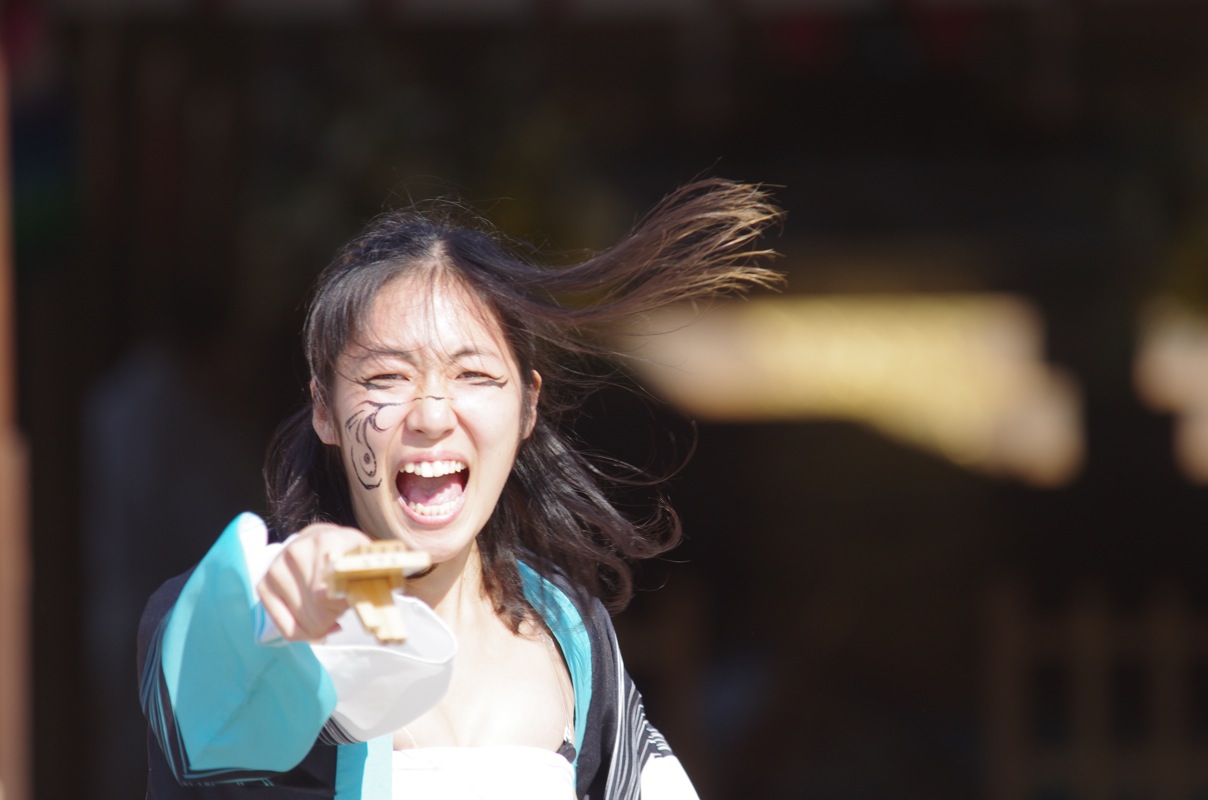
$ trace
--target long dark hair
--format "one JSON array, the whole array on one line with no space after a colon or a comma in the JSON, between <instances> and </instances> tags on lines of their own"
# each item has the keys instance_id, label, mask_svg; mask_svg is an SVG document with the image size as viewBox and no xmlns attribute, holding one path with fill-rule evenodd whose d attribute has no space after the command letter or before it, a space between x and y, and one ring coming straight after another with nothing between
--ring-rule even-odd
<instances>
[{"instance_id":1,"label":"long dark hair","mask_svg":"<svg viewBox=\"0 0 1208 800\"><path fill-rule=\"evenodd\" d=\"M606 341L622 322L677 302L703 300L779 284L782 276L761 264L774 253L757 247L759 236L782 216L762 187L709 178L683 187L662 200L618 245L572 265L549 269L510 247L478 221L468 225L442 208L387 213L374 221L318 276L303 335L313 388L312 401L283 423L272 441L265 469L272 529L284 535L320 520L355 526L346 475L337 448L321 444L311 425L313 403L324 403L340 356L382 287L419 268L436 269L467 287L495 316L531 393L534 370L543 378L533 433L523 442L494 513L478 537L485 586L501 616L516 629L528 611L516 562L522 560L547 577L558 572L615 612L629 602L633 589L629 562L667 551L681 539L678 519L665 502L645 521L629 520L608 498L617 476L576 448L558 423L592 386L590 365L625 358Z\"/></svg>"}]
</instances>

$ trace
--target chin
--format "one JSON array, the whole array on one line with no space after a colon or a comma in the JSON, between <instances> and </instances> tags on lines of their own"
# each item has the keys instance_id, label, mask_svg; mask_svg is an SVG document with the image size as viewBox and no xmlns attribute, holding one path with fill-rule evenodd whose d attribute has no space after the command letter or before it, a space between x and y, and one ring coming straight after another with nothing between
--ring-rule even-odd
<instances>
[{"instance_id":1,"label":"chin","mask_svg":"<svg viewBox=\"0 0 1208 800\"><path fill-rule=\"evenodd\" d=\"M431 529L427 530L404 530L398 537L410 548L427 552L431 558L433 563L437 564L454 559L473 545L475 540L475 536L466 536L455 530L443 529Z\"/></svg>"}]
</instances>

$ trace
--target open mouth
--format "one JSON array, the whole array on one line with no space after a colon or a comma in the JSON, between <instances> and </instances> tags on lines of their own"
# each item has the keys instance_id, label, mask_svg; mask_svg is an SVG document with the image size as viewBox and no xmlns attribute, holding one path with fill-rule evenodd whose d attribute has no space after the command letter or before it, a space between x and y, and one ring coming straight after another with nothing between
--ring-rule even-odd
<instances>
[{"instance_id":1,"label":"open mouth","mask_svg":"<svg viewBox=\"0 0 1208 800\"><path fill-rule=\"evenodd\" d=\"M401 468L396 477L396 487L406 507L417 518L434 520L449 516L458 510L464 498L464 492L468 476L468 469L464 463L452 460L408 462Z\"/></svg>"}]
</instances>

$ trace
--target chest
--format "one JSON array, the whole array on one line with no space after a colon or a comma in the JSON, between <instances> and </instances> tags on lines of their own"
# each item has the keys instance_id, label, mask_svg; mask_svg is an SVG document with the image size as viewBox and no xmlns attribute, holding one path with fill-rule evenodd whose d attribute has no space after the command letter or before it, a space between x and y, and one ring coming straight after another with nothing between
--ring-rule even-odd
<instances>
[{"instance_id":1,"label":"chest","mask_svg":"<svg viewBox=\"0 0 1208 800\"><path fill-rule=\"evenodd\" d=\"M421 747L526 746L555 751L574 734L574 698L571 680L560 652L547 632L517 635L503 628L487 636L478 636L464 640L457 657L448 691L437 705L421 717L397 732L394 737L395 750Z\"/></svg>"}]
</instances>

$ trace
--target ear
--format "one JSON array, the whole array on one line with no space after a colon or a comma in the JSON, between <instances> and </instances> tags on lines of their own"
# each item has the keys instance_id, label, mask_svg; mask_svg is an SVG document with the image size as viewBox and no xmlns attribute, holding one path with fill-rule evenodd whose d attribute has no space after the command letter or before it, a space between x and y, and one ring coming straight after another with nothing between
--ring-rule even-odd
<instances>
[{"instance_id":1,"label":"ear","mask_svg":"<svg viewBox=\"0 0 1208 800\"><path fill-rule=\"evenodd\" d=\"M539 373L533 370L531 385L526 399L528 404L523 419L522 440L528 438L532 433L535 427L540 391L542 384L542 379Z\"/></svg>"},{"instance_id":2,"label":"ear","mask_svg":"<svg viewBox=\"0 0 1208 800\"><path fill-rule=\"evenodd\" d=\"M316 381L312 379L310 389L312 404L312 425L318 437L324 444L333 445L339 444L336 428L332 421L330 409L317 385Z\"/></svg>"}]
</instances>

